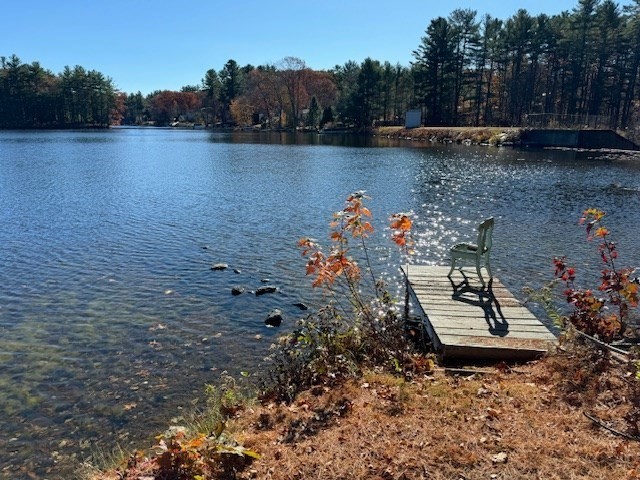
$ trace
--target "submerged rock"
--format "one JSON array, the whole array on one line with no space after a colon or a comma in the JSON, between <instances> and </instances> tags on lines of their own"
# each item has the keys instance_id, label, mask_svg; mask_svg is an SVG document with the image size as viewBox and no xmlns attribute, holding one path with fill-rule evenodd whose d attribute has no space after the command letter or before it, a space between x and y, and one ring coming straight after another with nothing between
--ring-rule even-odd
<instances>
[{"instance_id":1,"label":"submerged rock","mask_svg":"<svg viewBox=\"0 0 640 480\"><path fill-rule=\"evenodd\" d=\"M258 296L269 293L273 293L277 291L277 287L268 285L269 286L263 286L256 289L255 294L257 296Z\"/></svg>"},{"instance_id":2,"label":"submerged rock","mask_svg":"<svg viewBox=\"0 0 640 480\"><path fill-rule=\"evenodd\" d=\"M218 263L211 266L211 270L224 270L228 268L228 264L224 263Z\"/></svg>"},{"instance_id":3,"label":"submerged rock","mask_svg":"<svg viewBox=\"0 0 640 480\"><path fill-rule=\"evenodd\" d=\"M273 309L270 313L265 320L265 324L270 327L279 327L281 324L283 320L282 312L278 309Z\"/></svg>"},{"instance_id":4,"label":"submerged rock","mask_svg":"<svg viewBox=\"0 0 640 480\"><path fill-rule=\"evenodd\" d=\"M246 290L242 287L233 287L231 291L232 295L236 296L241 294Z\"/></svg>"},{"instance_id":5,"label":"submerged rock","mask_svg":"<svg viewBox=\"0 0 640 480\"><path fill-rule=\"evenodd\" d=\"M297 302L292 305L302 310L308 310L308 306L305 304L301 302Z\"/></svg>"},{"instance_id":6,"label":"submerged rock","mask_svg":"<svg viewBox=\"0 0 640 480\"><path fill-rule=\"evenodd\" d=\"M233 272L237 274L240 274L241 272L241 270L236 268L232 270L234 271Z\"/></svg>"}]
</instances>

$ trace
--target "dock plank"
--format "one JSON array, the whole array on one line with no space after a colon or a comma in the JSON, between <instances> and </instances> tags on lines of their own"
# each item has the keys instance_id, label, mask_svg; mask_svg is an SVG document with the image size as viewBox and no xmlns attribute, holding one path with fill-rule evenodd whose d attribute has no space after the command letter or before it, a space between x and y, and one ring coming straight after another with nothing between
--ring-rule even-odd
<instances>
[{"instance_id":1,"label":"dock plank","mask_svg":"<svg viewBox=\"0 0 640 480\"><path fill-rule=\"evenodd\" d=\"M481 290L479 282L474 276L456 271L448 278L449 266L404 265L403 270L410 293L422 317L426 330L435 346L445 358L512 360L525 360L543 355L556 343L556 337L494 276L489 289Z\"/></svg>"}]
</instances>

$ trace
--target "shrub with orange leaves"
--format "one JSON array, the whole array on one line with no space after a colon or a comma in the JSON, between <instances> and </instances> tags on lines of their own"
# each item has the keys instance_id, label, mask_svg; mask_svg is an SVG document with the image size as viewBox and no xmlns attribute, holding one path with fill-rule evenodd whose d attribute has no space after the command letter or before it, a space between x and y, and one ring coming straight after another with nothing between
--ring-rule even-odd
<instances>
[{"instance_id":1,"label":"shrub with orange leaves","mask_svg":"<svg viewBox=\"0 0 640 480\"><path fill-rule=\"evenodd\" d=\"M407 213L396 213L391 216L391 221L390 226L392 230L392 241L407 251L407 253L410 252L409 248L413 245L413 241L410 234L411 234L412 221Z\"/></svg>"},{"instance_id":2,"label":"shrub with orange leaves","mask_svg":"<svg viewBox=\"0 0 640 480\"><path fill-rule=\"evenodd\" d=\"M601 272L601 282L598 288L600 295L590 289L577 288L575 284L575 268L567 266L565 257L554 257L555 277L565 284L564 294L568 303L573 306L572 312L567 316L567 320L580 330L590 335L596 335L602 340L608 342L624 334L627 326L630 307L638 307L638 279L633 277L635 268L617 268L616 261L618 254L615 243L610 238L610 233L603 223L605 212L594 208L589 208L583 212L579 223L586 226L587 240L599 239L598 252L605 267Z\"/></svg>"},{"instance_id":3,"label":"shrub with orange leaves","mask_svg":"<svg viewBox=\"0 0 640 480\"><path fill-rule=\"evenodd\" d=\"M333 214L330 226L331 249L326 254L317 242L309 238L301 238L298 243L306 260L306 273L313 277L312 286L324 288L330 295L330 303L299 322L297 330L282 339L274 355L271 385L265 389L266 395L289 401L295 397L296 392L310 385L321 383L331 383L358 373L365 366L381 366L400 373L409 348L405 338L404 322L396 301L388 291L385 282L377 277L370 261L367 240L374 232L371 212L364 204L371 198L362 190L347 196L345 208ZM392 240L407 253L413 242L410 235L412 223L408 214L394 214L391 218ZM358 249L363 266L358 265L352 254L352 248Z\"/></svg>"}]
</instances>

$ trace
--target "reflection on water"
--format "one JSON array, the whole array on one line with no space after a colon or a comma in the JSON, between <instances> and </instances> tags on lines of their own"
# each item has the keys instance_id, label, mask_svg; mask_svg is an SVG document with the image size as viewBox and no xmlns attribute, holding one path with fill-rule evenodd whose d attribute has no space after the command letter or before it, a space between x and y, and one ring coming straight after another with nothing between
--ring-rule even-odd
<instances>
[{"instance_id":1,"label":"reflection on water","mask_svg":"<svg viewBox=\"0 0 640 480\"><path fill-rule=\"evenodd\" d=\"M221 371L255 370L279 331L265 327L264 318L275 307L284 311L284 329L301 316L294 303L319 301L317 292L310 291L295 241L303 235L325 240L330 213L341 208L347 193L364 188L373 198L370 205L381 232L391 212L413 210L417 217L418 252L413 261L433 264L447 262L447 246L472 235L480 218L495 216L493 265L497 276L516 293L524 286L541 286L550 276L550 257L565 253L592 273L599 267L593 245L587 245L576 221L584 207L596 206L609 212L608 222L619 242L621 262L640 265L638 212L640 205L640 161L585 158L569 152L527 152L486 147L444 147L374 138L283 134L220 133L143 129L115 129L104 132L0 132L0 416L1 472L12 477L27 471L59 477L94 448L108 449L117 442L124 446L147 441L201 395L203 383L215 381ZM385 239L374 240L376 262L396 279L397 253ZM230 295L234 285L254 290L267 278L280 289L275 295ZM229 270L211 271L212 263L228 262Z\"/></svg>"}]
</instances>

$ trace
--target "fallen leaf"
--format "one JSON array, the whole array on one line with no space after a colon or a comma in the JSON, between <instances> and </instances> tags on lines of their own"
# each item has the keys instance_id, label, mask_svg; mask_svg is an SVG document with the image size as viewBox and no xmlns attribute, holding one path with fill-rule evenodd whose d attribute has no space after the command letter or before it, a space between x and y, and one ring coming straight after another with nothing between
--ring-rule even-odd
<instances>
[{"instance_id":1,"label":"fallen leaf","mask_svg":"<svg viewBox=\"0 0 640 480\"><path fill-rule=\"evenodd\" d=\"M501 452L497 454L492 456L492 459L491 459L493 463L506 463L508 458L508 454L505 452Z\"/></svg>"}]
</instances>

